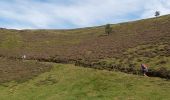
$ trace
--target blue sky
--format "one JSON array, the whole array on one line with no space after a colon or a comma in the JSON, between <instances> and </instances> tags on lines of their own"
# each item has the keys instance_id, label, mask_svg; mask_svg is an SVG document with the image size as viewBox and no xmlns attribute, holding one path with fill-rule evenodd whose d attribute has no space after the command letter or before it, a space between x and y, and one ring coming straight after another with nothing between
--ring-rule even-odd
<instances>
[{"instance_id":1,"label":"blue sky","mask_svg":"<svg viewBox=\"0 0 170 100\"><path fill-rule=\"evenodd\" d=\"M66 29L75 28L86 27L97 26L102 25L108 23L113 23L111 24L135 20L147 18L154 17L154 12L158 10L159 11L161 12L161 15L170 14L170 0L0 0L0 27L8 28L21 29Z\"/></svg>"}]
</instances>

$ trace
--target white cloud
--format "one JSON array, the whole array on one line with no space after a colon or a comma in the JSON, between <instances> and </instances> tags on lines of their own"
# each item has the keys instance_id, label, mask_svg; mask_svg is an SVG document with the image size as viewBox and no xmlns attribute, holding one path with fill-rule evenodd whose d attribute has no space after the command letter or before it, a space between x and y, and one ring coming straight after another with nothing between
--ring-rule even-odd
<instances>
[{"instance_id":1,"label":"white cloud","mask_svg":"<svg viewBox=\"0 0 170 100\"><path fill-rule=\"evenodd\" d=\"M39 0L39 3L35 0L10 0L14 2L11 3L6 0L2 1L4 0L0 1L0 18L4 18L12 20L16 21L15 22L15 24L7 24L6 27L11 28L18 28L16 27L23 28L67 28L84 27L88 26L99 25L107 23L114 23L142 18L154 17L153 16L155 11L158 10L162 13L160 14L166 14L170 13L170 0L116 0L69 0L65 0L65 2L61 0L58 3L58 0L46 0L46 2L42 2ZM140 16L138 17L134 17L134 15ZM71 24L71 26L68 25Z\"/></svg>"}]
</instances>

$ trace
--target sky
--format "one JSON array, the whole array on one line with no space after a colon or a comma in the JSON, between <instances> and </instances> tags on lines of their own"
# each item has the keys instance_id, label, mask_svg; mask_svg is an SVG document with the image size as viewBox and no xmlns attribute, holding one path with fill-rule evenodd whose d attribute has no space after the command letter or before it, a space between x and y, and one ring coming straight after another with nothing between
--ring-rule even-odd
<instances>
[{"instance_id":1,"label":"sky","mask_svg":"<svg viewBox=\"0 0 170 100\"><path fill-rule=\"evenodd\" d=\"M113 24L130 21L154 17L155 10L156 11L160 11L160 14L163 15L170 14L170 0L0 0L0 27L4 28L21 29L69 29L87 27L98 26L103 25L108 23Z\"/></svg>"}]
</instances>

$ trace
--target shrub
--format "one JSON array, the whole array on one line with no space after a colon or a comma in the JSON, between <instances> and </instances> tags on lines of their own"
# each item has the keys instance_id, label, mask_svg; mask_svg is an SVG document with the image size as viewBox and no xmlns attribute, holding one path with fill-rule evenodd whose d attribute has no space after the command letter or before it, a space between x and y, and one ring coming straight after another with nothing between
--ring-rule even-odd
<instances>
[{"instance_id":1,"label":"shrub","mask_svg":"<svg viewBox=\"0 0 170 100\"><path fill-rule=\"evenodd\" d=\"M105 27L105 33L109 35L112 31L112 29L110 25L111 24L107 24Z\"/></svg>"},{"instance_id":2,"label":"shrub","mask_svg":"<svg viewBox=\"0 0 170 100\"><path fill-rule=\"evenodd\" d=\"M158 11L156 11L155 14L156 17L160 16L160 12Z\"/></svg>"}]
</instances>

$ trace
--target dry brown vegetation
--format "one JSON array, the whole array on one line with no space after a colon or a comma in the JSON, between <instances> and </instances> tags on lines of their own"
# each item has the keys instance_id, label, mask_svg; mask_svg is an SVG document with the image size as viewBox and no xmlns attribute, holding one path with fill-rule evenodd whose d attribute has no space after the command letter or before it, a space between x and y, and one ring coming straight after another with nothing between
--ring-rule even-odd
<instances>
[{"instance_id":1,"label":"dry brown vegetation","mask_svg":"<svg viewBox=\"0 0 170 100\"><path fill-rule=\"evenodd\" d=\"M12 60L8 59L0 58L0 83L9 81L13 81L14 80L18 82L23 82L36 76L40 74L41 73L48 71L51 69L51 66L43 64L33 61L28 61L16 60Z\"/></svg>"},{"instance_id":2,"label":"dry brown vegetation","mask_svg":"<svg viewBox=\"0 0 170 100\"><path fill-rule=\"evenodd\" d=\"M104 36L104 27L89 28L73 30L23 30L19 31L15 30L0 30L0 44L1 42L0 51L0 55L3 56L8 56L19 57L24 54L25 54L30 58L47 58L52 57L61 58L69 60L73 59L77 60L78 59L97 59L102 58L115 57L116 55L121 53L128 48L137 46L141 44L155 43L164 42L164 41L169 43L170 33L170 15L162 17L153 19L143 20L135 22L126 23L118 24L112 26L114 32L109 36Z\"/></svg>"}]
</instances>

